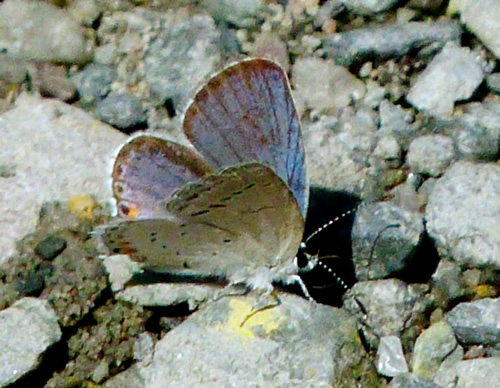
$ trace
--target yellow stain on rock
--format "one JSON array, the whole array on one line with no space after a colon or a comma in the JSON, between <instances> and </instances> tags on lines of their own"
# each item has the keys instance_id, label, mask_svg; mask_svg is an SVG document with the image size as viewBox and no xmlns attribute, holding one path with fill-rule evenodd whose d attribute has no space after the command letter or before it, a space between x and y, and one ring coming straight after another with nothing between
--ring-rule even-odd
<instances>
[{"instance_id":1,"label":"yellow stain on rock","mask_svg":"<svg viewBox=\"0 0 500 388\"><path fill-rule=\"evenodd\" d=\"M94 214L94 211L97 207L97 203L93 197L89 195L76 195L78 196L73 196L69 198L68 203L68 208L71 213L76 215L81 218L92 219Z\"/></svg>"},{"instance_id":2,"label":"yellow stain on rock","mask_svg":"<svg viewBox=\"0 0 500 388\"><path fill-rule=\"evenodd\" d=\"M493 286L485 284L480 284L482 285L478 285L475 289L476 296L481 299L484 298L492 297L496 297L497 295L495 288Z\"/></svg>"},{"instance_id":3,"label":"yellow stain on rock","mask_svg":"<svg viewBox=\"0 0 500 388\"><path fill-rule=\"evenodd\" d=\"M254 312L253 305L247 301L235 299L231 299L229 303L231 311L227 320L226 324L219 324L214 328L217 330L221 330L228 329L239 337L243 341L247 341L253 339L255 336L253 329L257 327L261 327L266 335L280 327L285 320L285 316L279 314L279 310L272 308Z\"/></svg>"}]
</instances>

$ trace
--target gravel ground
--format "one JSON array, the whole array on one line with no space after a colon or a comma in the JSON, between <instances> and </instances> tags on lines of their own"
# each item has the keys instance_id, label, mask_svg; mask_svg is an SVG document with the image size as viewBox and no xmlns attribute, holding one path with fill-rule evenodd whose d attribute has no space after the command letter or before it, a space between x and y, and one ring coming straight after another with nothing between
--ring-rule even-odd
<instances>
[{"instance_id":1,"label":"gravel ground","mask_svg":"<svg viewBox=\"0 0 500 388\"><path fill-rule=\"evenodd\" d=\"M0 351L0 387L8 387L372 387L495 387L500 379L500 72L500 2L496 0L412 0L408 1L334 0L281 1L247 0L5 0L0 3ZM350 289L324 286L323 273L312 272L303 278L316 302L305 299L294 288L278 291L273 307L254 313L255 293L214 299L222 287L211 281L169 282L144 272L125 255L109 255L97 232L112 219L110 172L118 147L141 130L187 144L182 128L183 112L195 92L215 73L245 57L270 57L287 71L301 122L312 197L306 221L306 236L335 217L341 218L318 237L318 250L338 257L327 264Z\"/></svg>"}]
</instances>

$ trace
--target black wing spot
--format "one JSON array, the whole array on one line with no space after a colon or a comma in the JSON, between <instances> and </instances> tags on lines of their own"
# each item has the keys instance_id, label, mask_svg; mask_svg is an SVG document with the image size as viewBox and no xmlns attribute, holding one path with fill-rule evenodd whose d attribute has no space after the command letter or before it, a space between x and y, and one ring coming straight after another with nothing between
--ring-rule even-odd
<instances>
[{"instance_id":1,"label":"black wing spot","mask_svg":"<svg viewBox=\"0 0 500 388\"><path fill-rule=\"evenodd\" d=\"M191 213L191 216L194 217L202 215L209 213L209 210L201 210L201 211L193 213Z\"/></svg>"},{"instance_id":2,"label":"black wing spot","mask_svg":"<svg viewBox=\"0 0 500 388\"><path fill-rule=\"evenodd\" d=\"M232 240L228 238L226 238L222 241L225 243L229 243L233 241Z\"/></svg>"},{"instance_id":3,"label":"black wing spot","mask_svg":"<svg viewBox=\"0 0 500 388\"><path fill-rule=\"evenodd\" d=\"M213 204L208 206L210 207L208 208L224 208L227 206L223 204Z\"/></svg>"},{"instance_id":4,"label":"black wing spot","mask_svg":"<svg viewBox=\"0 0 500 388\"><path fill-rule=\"evenodd\" d=\"M193 194L189 196L186 199L185 197L185 201L190 201L198 198L199 196L198 194L194 193Z\"/></svg>"}]
</instances>

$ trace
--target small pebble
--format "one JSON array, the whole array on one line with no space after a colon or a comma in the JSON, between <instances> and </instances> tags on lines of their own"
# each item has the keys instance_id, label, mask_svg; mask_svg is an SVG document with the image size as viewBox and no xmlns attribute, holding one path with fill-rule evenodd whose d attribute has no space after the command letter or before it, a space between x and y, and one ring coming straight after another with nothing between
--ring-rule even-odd
<instances>
[{"instance_id":1,"label":"small pebble","mask_svg":"<svg viewBox=\"0 0 500 388\"><path fill-rule=\"evenodd\" d=\"M434 177L437 177L441 175L455 158L455 151L453 142L450 137L441 135L429 135L418 137L411 142L407 158L408 163L413 172Z\"/></svg>"},{"instance_id":2,"label":"small pebble","mask_svg":"<svg viewBox=\"0 0 500 388\"><path fill-rule=\"evenodd\" d=\"M35 253L44 259L48 260L52 260L56 257L63 252L67 245L66 240L61 237L55 236L49 236L39 242L35 248Z\"/></svg>"},{"instance_id":3,"label":"small pebble","mask_svg":"<svg viewBox=\"0 0 500 388\"><path fill-rule=\"evenodd\" d=\"M144 125L146 121L146 117L140 100L136 96L128 94L111 95L101 101L98 105L95 113L101 120L126 132L135 130Z\"/></svg>"}]
</instances>

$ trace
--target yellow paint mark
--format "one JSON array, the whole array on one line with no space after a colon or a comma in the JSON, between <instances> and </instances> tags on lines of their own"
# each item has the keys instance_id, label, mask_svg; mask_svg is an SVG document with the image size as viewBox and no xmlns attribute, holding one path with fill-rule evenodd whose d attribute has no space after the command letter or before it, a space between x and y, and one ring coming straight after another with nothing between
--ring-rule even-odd
<instances>
[{"instance_id":1,"label":"yellow paint mark","mask_svg":"<svg viewBox=\"0 0 500 388\"><path fill-rule=\"evenodd\" d=\"M97 203L93 197L89 195L76 195L78 196L73 196L69 198L68 203L68 208L71 213L76 215L79 217L89 219L93 218L94 211L97 207Z\"/></svg>"},{"instance_id":2,"label":"yellow paint mark","mask_svg":"<svg viewBox=\"0 0 500 388\"><path fill-rule=\"evenodd\" d=\"M280 327L285 320L285 317L279 314L277 310L273 308L262 310L255 313L252 304L246 301L237 299L231 299L229 303L231 311L226 324L219 324L214 328L217 330L229 329L239 337L243 341L248 341L255 337L253 328L257 327L261 327L266 334L268 334Z\"/></svg>"}]
</instances>

